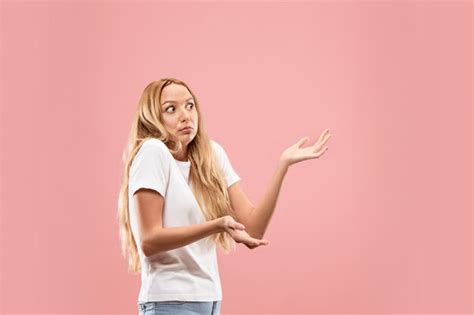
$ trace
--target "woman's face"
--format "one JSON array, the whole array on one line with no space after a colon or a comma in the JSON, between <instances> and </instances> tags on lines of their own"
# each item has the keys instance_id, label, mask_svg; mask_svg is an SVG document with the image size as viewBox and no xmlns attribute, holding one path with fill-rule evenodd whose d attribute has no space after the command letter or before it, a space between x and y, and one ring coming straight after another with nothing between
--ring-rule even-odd
<instances>
[{"instance_id":1,"label":"woman's face","mask_svg":"<svg viewBox=\"0 0 474 315\"><path fill-rule=\"evenodd\" d=\"M165 87L162 91L160 102L161 109L160 107L163 122L167 129L176 133L181 143L185 147L191 142L197 133L198 123L198 115L195 106L195 101L185 86L173 83ZM190 127L193 129L187 130L180 130L185 127Z\"/></svg>"}]
</instances>

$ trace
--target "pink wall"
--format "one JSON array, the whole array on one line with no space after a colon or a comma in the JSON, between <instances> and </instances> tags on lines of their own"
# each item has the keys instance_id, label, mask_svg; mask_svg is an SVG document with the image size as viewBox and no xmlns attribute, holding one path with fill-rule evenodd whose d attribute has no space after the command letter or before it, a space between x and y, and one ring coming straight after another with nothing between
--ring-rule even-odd
<instances>
[{"instance_id":1,"label":"pink wall","mask_svg":"<svg viewBox=\"0 0 474 315\"><path fill-rule=\"evenodd\" d=\"M366 2L349 1L280 3L274 2L215 3L211 2L142 3L102 1L1 2L2 79L1 168L1 255L2 313L135 313L140 277L127 274L125 261L120 255L116 217L116 203L122 172L121 154L138 98L148 82L168 75L189 82L201 104L209 134L225 147L250 199L255 203L262 197L282 150L307 135L312 143L326 127L331 129L330 149L321 159L305 161L289 168L269 230L265 236L272 244L251 251L241 245L233 255L218 254L223 287L222 314L409 313L472 313L472 16L473 2L400 1Z\"/></svg>"}]
</instances>

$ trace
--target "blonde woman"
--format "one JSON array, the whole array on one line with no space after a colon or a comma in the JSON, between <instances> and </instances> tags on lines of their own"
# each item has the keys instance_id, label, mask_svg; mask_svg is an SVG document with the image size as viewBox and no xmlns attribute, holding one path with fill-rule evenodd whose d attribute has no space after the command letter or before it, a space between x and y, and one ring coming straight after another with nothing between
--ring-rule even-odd
<instances>
[{"instance_id":1,"label":"blonde woman","mask_svg":"<svg viewBox=\"0 0 474 315\"><path fill-rule=\"evenodd\" d=\"M118 216L122 251L128 261L129 271L141 274L141 286L137 302L139 314L220 314L222 294L216 255L216 244L227 253L238 242L252 249L269 244L267 240L262 239L273 212L284 175L291 164L304 160L320 157L326 150L325 144L330 136L327 129L315 145L305 148L300 147L308 138L303 139L283 152L270 186L261 203L256 207L249 201L239 184L240 178L234 170L223 147L207 135L197 98L186 83L173 78L166 78L150 83L143 91L132 125L124 155L125 170L119 198Z\"/></svg>"}]
</instances>

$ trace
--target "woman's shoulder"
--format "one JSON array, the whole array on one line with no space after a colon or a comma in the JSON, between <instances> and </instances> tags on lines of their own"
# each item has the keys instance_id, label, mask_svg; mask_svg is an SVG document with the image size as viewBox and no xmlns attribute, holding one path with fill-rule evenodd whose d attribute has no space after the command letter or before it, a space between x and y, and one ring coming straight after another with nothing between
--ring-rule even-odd
<instances>
[{"instance_id":1,"label":"woman's shoulder","mask_svg":"<svg viewBox=\"0 0 474 315\"><path fill-rule=\"evenodd\" d=\"M219 160L225 159L227 155L227 154L224 148L221 144L221 143L215 140L210 140L213 151L217 156Z\"/></svg>"},{"instance_id":2,"label":"woman's shoulder","mask_svg":"<svg viewBox=\"0 0 474 315\"><path fill-rule=\"evenodd\" d=\"M210 139L211 147L212 145L213 149L218 149L218 150L222 149L222 145L217 141L212 139Z\"/></svg>"},{"instance_id":3,"label":"woman's shoulder","mask_svg":"<svg viewBox=\"0 0 474 315\"><path fill-rule=\"evenodd\" d=\"M142 145L141 147L143 148L147 148L152 147L150 148L168 149L165 143L159 139L157 138L150 138L146 140L145 140Z\"/></svg>"},{"instance_id":4,"label":"woman's shoulder","mask_svg":"<svg viewBox=\"0 0 474 315\"><path fill-rule=\"evenodd\" d=\"M155 138L149 138L143 142L138 152L138 154L155 154L157 153L164 157L166 157L171 154L168 148L164 142L159 139Z\"/></svg>"}]
</instances>

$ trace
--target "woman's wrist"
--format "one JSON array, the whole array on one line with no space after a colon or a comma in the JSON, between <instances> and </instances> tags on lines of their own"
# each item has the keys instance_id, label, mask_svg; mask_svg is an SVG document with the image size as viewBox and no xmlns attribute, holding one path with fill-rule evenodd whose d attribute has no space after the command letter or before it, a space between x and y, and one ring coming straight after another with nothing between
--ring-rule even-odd
<instances>
[{"instance_id":1,"label":"woman's wrist","mask_svg":"<svg viewBox=\"0 0 474 315\"><path fill-rule=\"evenodd\" d=\"M278 161L277 164L277 168L284 170L284 171L288 170L288 169L291 164L286 160L281 157Z\"/></svg>"},{"instance_id":2,"label":"woman's wrist","mask_svg":"<svg viewBox=\"0 0 474 315\"><path fill-rule=\"evenodd\" d=\"M223 217L220 217L213 220L212 220L214 228L215 233L220 233L225 231L223 224Z\"/></svg>"}]
</instances>

